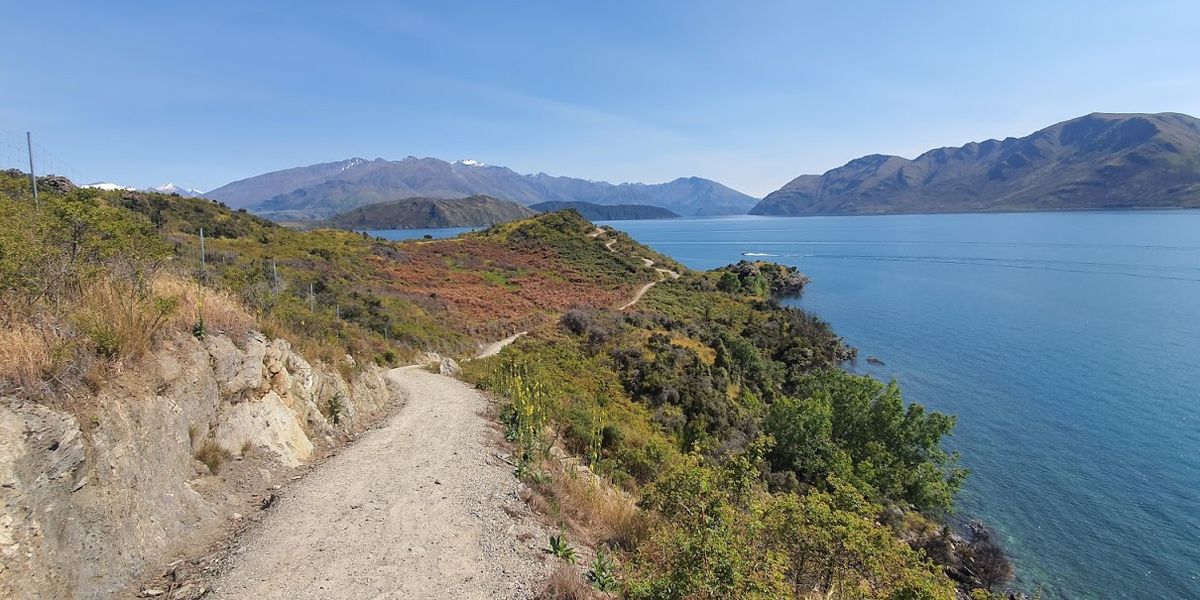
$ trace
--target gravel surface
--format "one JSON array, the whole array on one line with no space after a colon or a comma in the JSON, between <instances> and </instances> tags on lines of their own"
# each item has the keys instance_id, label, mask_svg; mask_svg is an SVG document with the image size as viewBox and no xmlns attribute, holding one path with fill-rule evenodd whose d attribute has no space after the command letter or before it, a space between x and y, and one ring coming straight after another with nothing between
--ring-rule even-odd
<instances>
[{"instance_id":1,"label":"gravel surface","mask_svg":"<svg viewBox=\"0 0 1200 600\"><path fill-rule=\"evenodd\" d=\"M497 355L505 347L528 333L523 331L488 345L482 348L475 358L485 358Z\"/></svg>"},{"instance_id":2,"label":"gravel surface","mask_svg":"<svg viewBox=\"0 0 1200 600\"><path fill-rule=\"evenodd\" d=\"M349 599L479 599L531 597L555 566L542 550L549 533L537 523L519 496L520 484L489 442L490 425L483 415L488 402L479 392L454 379L408 366L388 373L407 399L404 407L383 427L369 433L285 491L260 526L243 537L230 558L230 567L214 582L212 598Z\"/></svg>"}]
</instances>

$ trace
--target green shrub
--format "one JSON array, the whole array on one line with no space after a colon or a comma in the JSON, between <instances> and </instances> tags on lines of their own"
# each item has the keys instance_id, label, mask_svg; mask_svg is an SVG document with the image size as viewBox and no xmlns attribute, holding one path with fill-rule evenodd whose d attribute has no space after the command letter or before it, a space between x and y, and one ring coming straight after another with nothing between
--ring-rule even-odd
<instances>
[{"instance_id":1,"label":"green shrub","mask_svg":"<svg viewBox=\"0 0 1200 600\"><path fill-rule=\"evenodd\" d=\"M614 567L612 561L603 548L599 548L596 552L595 558L589 570L586 575L588 582L597 590L603 592L609 592L616 591L618 586L614 571Z\"/></svg>"},{"instance_id":2,"label":"green shrub","mask_svg":"<svg viewBox=\"0 0 1200 600\"><path fill-rule=\"evenodd\" d=\"M569 543L564 532L549 536L549 546L548 550L550 554L569 563L575 563L575 550Z\"/></svg>"},{"instance_id":3,"label":"green shrub","mask_svg":"<svg viewBox=\"0 0 1200 600\"><path fill-rule=\"evenodd\" d=\"M346 408L345 402L341 392L336 392L327 399L326 406L327 416L335 426L340 425L343 419Z\"/></svg>"}]
</instances>

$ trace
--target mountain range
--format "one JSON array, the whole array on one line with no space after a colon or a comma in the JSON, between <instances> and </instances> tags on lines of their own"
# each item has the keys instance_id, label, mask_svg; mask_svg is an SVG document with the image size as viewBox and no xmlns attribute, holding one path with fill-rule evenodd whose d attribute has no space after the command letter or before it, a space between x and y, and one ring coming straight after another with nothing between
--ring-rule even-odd
<instances>
[{"instance_id":1,"label":"mountain range","mask_svg":"<svg viewBox=\"0 0 1200 600\"><path fill-rule=\"evenodd\" d=\"M433 158L410 157L397 161L357 158L267 173L231 183L206 193L206 197L221 201L234 208L246 208L269 218L286 221L321 219L364 205L408 197L453 198L482 194L527 205L550 201L580 201L606 205L619 204L642 204L662 207L686 216L743 214L756 204L757 199L710 180L696 177L681 178L658 184L626 183L619 184L544 174L520 174L506 167L492 166L472 160L448 162Z\"/></svg>"},{"instance_id":2,"label":"mountain range","mask_svg":"<svg viewBox=\"0 0 1200 600\"><path fill-rule=\"evenodd\" d=\"M199 190L181 187L171 183L167 183L162 185L142 189L141 191L168 194L176 194L185 197L202 197L204 193ZM129 191L139 191L137 188L131 187L109 182L93 182L95 183L84 184L79 187L92 188L108 191L118 190Z\"/></svg>"},{"instance_id":3,"label":"mountain range","mask_svg":"<svg viewBox=\"0 0 1200 600\"><path fill-rule=\"evenodd\" d=\"M766 197L751 210L751 214L795 216L814 215L1166 208L1200 208L1200 119L1177 113L1143 114L1092 114L1056 124L1021 138L992 139L959 147L930 150L913 159L878 154L863 157L820 175L802 175Z\"/></svg>"},{"instance_id":4,"label":"mountain range","mask_svg":"<svg viewBox=\"0 0 1200 600\"><path fill-rule=\"evenodd\" d=\"M321 226L358 230L413 229L484 226L535 216L537 212L518 203L480 195L453 199L437 198L409 198L360 206L316 223Z\"/></svg>"}]
</instances>

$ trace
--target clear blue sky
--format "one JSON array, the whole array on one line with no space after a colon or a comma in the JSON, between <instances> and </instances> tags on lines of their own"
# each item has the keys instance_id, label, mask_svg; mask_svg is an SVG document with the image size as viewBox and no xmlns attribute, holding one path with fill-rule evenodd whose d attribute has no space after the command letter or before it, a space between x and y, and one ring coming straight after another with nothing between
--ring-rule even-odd
<instances>
[{"instance_id":1,"label":"clear blue sky","mask_svg":"<svg viewBox=\"0 0 1200 600\"><path fill-rule=\"evenodd\" d=\"M605 180L658 182L689 174L713 178L754 195L766 194L800 173L818 173L870 152L913 156L926 149L993 137L1018 136L1085 112L1200 112L1200 2L1079 2L585 2L248 2L42 2L6 2L0 24L0 132L33 131L38 142L84 178L142 186L171 181L205 190L265 171L356 156L399 159L409 155L475 159L516 169Z\"/></svg>"}]
</instances>

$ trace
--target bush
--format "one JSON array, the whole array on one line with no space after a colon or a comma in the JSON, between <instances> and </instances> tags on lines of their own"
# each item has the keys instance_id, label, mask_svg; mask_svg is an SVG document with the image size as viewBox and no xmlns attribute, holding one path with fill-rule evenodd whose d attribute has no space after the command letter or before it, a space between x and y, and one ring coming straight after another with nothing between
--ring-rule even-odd
<instances>
[{"instance_id":1,"label":"bush","mask_svg":"<svg viewBox=\"0 0 1200 600\"><path fill-rule=\"evenodd\" d=\"M885 385L869 377L853 375L842 371L827 371L802 378L797 385L803 398L779 398L769 409L763 428L779 442L769 454L772 471L792 471L801 483L824 488L831 475L849 481L878 501L907 502L927 511L947 511L966 474L965 470L956 466L956 456L941 450L941 440L953 428L954 418L936 412L926 413L919 403L905 406L897 384Z\"/></svg>"}]
</instances>

